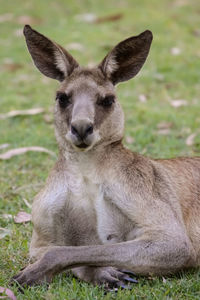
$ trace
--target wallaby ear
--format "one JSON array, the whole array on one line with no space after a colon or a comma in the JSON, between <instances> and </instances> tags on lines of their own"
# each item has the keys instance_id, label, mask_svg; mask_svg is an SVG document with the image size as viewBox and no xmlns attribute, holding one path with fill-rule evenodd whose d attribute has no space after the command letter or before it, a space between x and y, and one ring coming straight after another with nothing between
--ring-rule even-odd
<instances>
[{"instance_id":1,"label":"wallaby ear","mask_svg":"<svg viewBox=\"0 0 200 300\"><path fill-rule=\"evenodd\" d=\"M63 48L43 35L36 31L32 29L29 25L25 25L24 29L24 33L28 49L36 66L42 73L48 77L62 81L71 74L73 70L79 66L75 59Z\"/></svg>"},{"instance_id":2,"label":"wallaby ear","mask_svg":"<svg viewBox=\"0 0 200 300\"><path fill-rule=\"evenodd\" d=\"M104 59L99 66L104 74L111 80L113 84L117 84L118 82L122 82L130 79L134 77L139 71L142 67L148 55L150 47L153 37L151 31L147 30L139 35L131 37L121 42L115 47L111 51Z\"/></svg>"}]
</instances>

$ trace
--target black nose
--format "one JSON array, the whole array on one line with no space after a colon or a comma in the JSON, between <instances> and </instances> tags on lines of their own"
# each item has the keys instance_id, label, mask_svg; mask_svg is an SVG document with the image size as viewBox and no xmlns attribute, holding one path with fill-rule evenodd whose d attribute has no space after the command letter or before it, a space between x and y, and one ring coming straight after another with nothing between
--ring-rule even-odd
<instances>
[{"instance_id":1,"label":"black nose","mask_svg":"<svg viewBox=\"0 0 200 300\"><path fill-rule=\"evenodd\" d=\"M93 127L92 123L88 123L79 121L80 122L78 122L71 124L71 130L72 134L76 136L80 139L83 140L89 135L93 133Z\"/></svg>"}]
</instances>

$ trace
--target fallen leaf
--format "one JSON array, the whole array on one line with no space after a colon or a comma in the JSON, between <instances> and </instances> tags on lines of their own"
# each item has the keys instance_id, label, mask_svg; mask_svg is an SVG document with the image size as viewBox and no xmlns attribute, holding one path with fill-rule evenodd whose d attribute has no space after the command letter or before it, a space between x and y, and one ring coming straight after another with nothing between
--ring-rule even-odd
<instances>
[{"instance_id":1,"label":"fallen leaf","mask_svg":"<svg viewBox=\"0 0 200 300\"><path fill-rule=\"evenodd\" d=\"M175 6L180 7L185 6L189 4L189 0L177 0L172 4Z\"/></svg>"},{"instance_id":2,"label":"fallen leaf","mask_svg":"<svg viewBox=\"0 0 200 300\"><path fill-rule=\"evenodd\" d=\"M177 87L177 83L172 82L174 83L171 82L169 83L165 83L166 90L167 89L176 88Z\"/></svg>"},{"instance_id":3,"label":"fallen leaf","mask_svg":"<svg viewBox=\"0 0 200 300\"><path fill-rule=\"evenodd\" d=\"M192 133L192 134L188 136L185 142L187 146L192 146L194 144L194 140L197 134L198 133Z\"/></svg>"},{"instance_id":4,"label":"fallen leaf","mask_svg":"<svg viewBox=\"0 0 200 300\"><path fill-rule=\"evenodd\" d=\"M0 119L4 119L17 116L26 115L34 115L39 114L44 112L44 108L32 108L34 109L20 110L14 110L4 114L0 114Z\"/></svg>"},{"instance_id":5,"label":"fallen leaf","mask_svg":"<svg viewBox=\"0 0 200 300\"><path fill-rule=\"evenodd\" d=\"M170 102L171 106L175 107L176 108L183 106L187 106L188 104L188 102L187 101L182 99L177 99L179 100L171 100Z\"/></svg>"},{"instance_id":6,"label":"fallen leaf","mask_svg":"<svg viewBox=\"0 0 200 300\"><path fill-rule=\"evenodd\" d=\"M165 129L161 129L157 131L157 134L163 135L167 135L172 131L168 128L163 128Z\"/></svg>"},{"instance_id":7,"label":"fallen leaf","mask_svg":"<svg viewBox=\"0 0 200 300\"><path fill-rule=\"evenodd\" d=\"M142 94L140 94L138 98L139 98L139 101L143 103L147 102L147 98L146 95Z\"/></svg>"},{"instance_id":8,"label":"fallen leaf","mask_svg":"<svg viewBox=\"0 0 200 300\"><path fill-rule=\"evenodd\" d=\"M125 139L128 144L133 144L135 140L134 139L134 138L130 136L126 136L126 138Z\"/></svg>"},{"instance_id":9,"label":"fallen leaf","mask_svg":"<svg viewBox=\"0 0 200 300\"><path fill-rule=\"evenodd\" d=\"M169 129L173 127L173 123L171 122L161 121L163 122L161 122L157 124L157 128L161 130L165 129Z\"/></svg>"},{"instance_id":10,"label":"fallen leaf","mask_svg":"<svg viewBox=\"0 0 200 300\"><path fill-rule=\"evenodd\" d=\"M5 236L10 235L11 235L11 230L9 229L0 227L0 239L3 239Z\"/></svg>"},{"instance_id":11,"label":"fallen leaf","mask_svg":"<svg viewBox=\"0 0 200 300\"><path fill-rule=\"evenodd\" d=\"M83 45L79 43L69 43L71 44L67 44L66 47L68 50L76 50L81 52L85 49Z\"/></svg>"},{"instance_id":12,"label":"fallen leaf","mask_svg":"<svg viewBox=\"0 0 200 300\"><path fill-rule=\"evenodd\" d=\"M95 21L95 23L111 22L114 22L119 20L122 19L123 15L124 14L120 13L118 14L110 15L102 17L97 18Z\"/></svg>"},{"instance_id":13,"label":"fallen leaf","mask_svg":"<svg viewBox=\"0 0 200 300\"><path fill-rule=\"evenodd\" d=\"M177 56L180 55L181 51L181 49L177 47L174 47L170 49L170 51L173 56Z\"/></svg>"},{"instance_id":14,"label":"fallen leaf","mask_svg":"<svg viewBox=\"0 0 200 300\"><path fill-rule=\"evenodd\" d=\"M83 21L89 23L93 23L97 20L97 16L95 14L89 13L85 13L87 14L76 15L75 18L79 21Z\"/></svg>"},{"instance_id":15,"label":"fallen leaf","mask_svg":"<svg viewBox=\"0 0 200 300\"><path fill-rule=\"evenodd\" d=\"M2 295L1 297L0 295L0 299L6 299L17 300L16 296L14 294L10 289L3 287L0 286L0 294L4 294L5 296Z\"/></svg>"},{"instance_id":16,"label":"fallen leaf","mask_svg":"<svg viewBox=\"0 0 200 300\"><path fill-rule=\"evenodd\" d=\"M47 153L55 157L56 156L55 153L45 148L37 146L33 146L31 147L24 147L20 148L12 149L2 154L0 154L0 159L5 160L12 158L14 156L23 154L30 151L42 152Z\"/></svg>"},{"instance_id":17,"label":"fallen leaf","mask_svg":"<svg viewBox=\"0 0 200 300\"><path fill-rule=\"evenodd\" d=\"M111 15L106 16L102 17L97 17L95 14L91 13L87 13L85 14L77 15L75 18L79 21L83 21L89 23L99 23L108 22L113 21L111 22L117 21L123 17L123 15L122 13Z\"/></svg>"},{"instance_id":18,"label":"fallen leaf","mask_svg":"<svg viewBox=\"0 0 200 300\"><path fill-rule=\"evenodd\" d=\"M9 13L5 13L7 14L0 15L0 23L1 23L12 20L13 18L13 14Z\"/></svg>"},{"instance_id":19,"label":"fallen leaf","mask_svg":"<svg viewBox=\"0 0 200 300\"><path fill-rule=\"evenodd\" d=\"M4 149L10 146L10 144L4 144L0 145L0 150Z\"/></svg>"},{"instance_id":20,"label":"fallen leaf","mask_svg":"<svg viewBox=\"0 0 200 300\"><path fill-rule=\"evenodd\" d=\"M32 25L40 24L41 23L41 19L26 15L22 15L23 16L19 16L17 19L17 23L23 25L29 24Z\"/></svg>"},{"instance_id":21,"label":"fallen leaf","mask_svg":"<svg viewBox=\"0 0 200 300\"><path fill-rule=\"evenodd\" d=\"M14 215L14 222L17 223L23 223L31 221L31 214L27 213L23 211L19 212L15 217Z\"/></svg>"},{"instance_id":22,"label":"fallen leaf","mask_svg":"<svg viewBox=\"0 0 200 300\"><path fill-rule=\"evenodd\" d=\"M22 68L24 66L22 64L14 63L6 63L2 65L3 69L5 69L7 71L11 72L15 72L17 70Z\"/></svg>"}]
</instances>

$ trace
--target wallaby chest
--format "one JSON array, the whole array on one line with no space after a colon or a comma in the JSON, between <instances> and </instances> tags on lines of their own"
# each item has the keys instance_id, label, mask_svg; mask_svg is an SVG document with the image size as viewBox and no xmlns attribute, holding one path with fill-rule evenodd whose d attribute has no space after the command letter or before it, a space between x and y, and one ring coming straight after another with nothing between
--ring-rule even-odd
<instances>
[{"instance_id":1,"label":"wallaby chest","mask_svg":"<svg viewBox=\"0 0 200 300\"><path fill-rule=\"evenodd\" d=\"M70 196L72 207L70 216L71 220L71 225L72 223L74 227L78 226L80 231L84 231L85 236L95 227L96 232L98 237L103 244L110 243L120 242L126 240L126 235L132 230L133 224L127 220L126 216L122 213L118 207L113 203L112 199L108 198L105 192L104 184L99 183L96 179L94 174L90 176L80 174L76 179L76 184L72 186ZM78 225L77 220L79 220ZM84 229L87 228L87 231Z\"/></svg>"}]
</instances>

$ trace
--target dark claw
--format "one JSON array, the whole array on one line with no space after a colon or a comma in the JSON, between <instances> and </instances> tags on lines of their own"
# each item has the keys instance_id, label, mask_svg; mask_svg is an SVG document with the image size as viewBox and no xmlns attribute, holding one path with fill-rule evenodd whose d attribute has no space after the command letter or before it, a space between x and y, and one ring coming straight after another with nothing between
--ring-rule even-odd
<instances>
[{"instance_id":1,"label":"dark claw","mask_svg":"<svg viewBox=\"0 0 200 300\"><path fill-rule=\"evenodd\" d=\"M137 283L139 282L135 279L128 276L125 276L124 275L123 280L133 283Z\"/></svg>"},{"instance_id":2,"label":"dark claw","mask_svg":"<svg viewBox=\"0 0 200 300\"><path fill-rule=\"evenodd\" d=\"M137 276L134 272L124 269L120 270L119 271L123 273L128 274L135 277Z\"/></svg>"}]
</instances>

